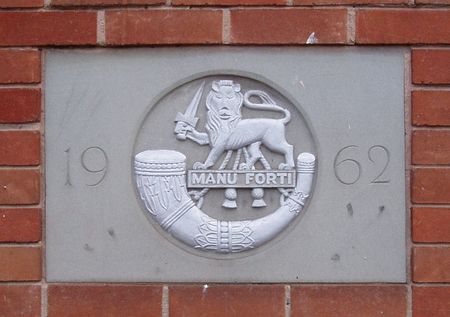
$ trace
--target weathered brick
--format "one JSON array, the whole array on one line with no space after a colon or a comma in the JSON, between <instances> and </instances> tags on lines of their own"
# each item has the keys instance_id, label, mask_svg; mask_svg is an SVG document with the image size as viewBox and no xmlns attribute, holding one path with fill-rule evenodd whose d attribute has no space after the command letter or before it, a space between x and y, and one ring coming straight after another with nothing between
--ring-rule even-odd
<instances>
[{"instance_id":1,"label":"weathered brick","mask_svg":"<svg viewBox=\"0 0 450 317\"><path fill-rule=\"evenodd\" d=\"M0 131L0 165L11 165L15 166L26 165L40 165L40 131L26 131L22 130L20 131Z\"/></svg>"},{"instance_id":2,"label":"weathered brick","mask_svg":"<svg viewBox=\"0 0 450 317\"><path fill-rule=\"evenodd\" d=\"M412 171L412 201L415 203L450 203L450 191L448 190L450 187L450 168L417 168Z\"/></svg>"},{"instance_id":3,"label":"weathered brick","mask_svg":"<svg viewBox=\"0 0 450 317\"><path fill-rule=\"evenodd\" d=\"M10 88L12 89L0 89L0 123L26 123L39 121L41 108L41 93L40 89Z\"/></svg>"},{"instance_id":4,"label":"weathered brick","mask_svg":"<svg viewBox=\"0 0 450 317\"><path fill-rule=\"evenodd\" d=\"M412 236L414 242L434 243L437 242L450 242L450 208L421 208L417 207L412 209Z\"/></svg>"},{"instance_id":5,"label":"weathered brick","mask_svg":"<svg viewBox=\"0 0 450 317\"><path fill-rule=\"evenodd\" d=\"M405 286L390 285L388 286L354 286L348 285L344 286L334 285L313 285L309 286L296 286L292 287L291 300L291 317L334 317L338 316L353 317L373 317L377 316L405 317L407 310L407 291Z\"/></svg>"},{"instance_id":6,"label":"weathered brick","mask_svg":"<svg viewBox=\"0 0 450 317\"><path fill-rule=\"evenodd\" d=\"M412 135L412 164L450 164L450 131L422 130L418 131L414 131Z\"/></svg>"},{"instance_id":7,"label":"weathered brick","mask_svg":"<svg viewBox=\"0 0 450 317\"><path fill-rule=\"evenodd\" d=\"M0 257L1 261L0 270L0 281L36 281L41 279L41 247L0 247Z\"/></svg>"},{"instance_id":8,"label":"weathered brick","mask_svg":"<svg viewBox=\"0 0 450 317\"><path fill-rule=\"evenodd\" d=\"M450 316L450 286L439 287L417 286L413 286L412 308L414 317L446 317Z\"/></svg>"},{"instance_id":9,"label":"weathered brick","mask_svg":"<svg viewBox=\"0 0 450 317\"><path fill-rule=\"evenodd\" d=\"M90 5L101 6L126 5L147 5L162 4L166 2L163 0L52 0L51 4L54 6L86 6Z\"/></svg>"},{"instance_id":10,"label":"weathered brick","mask_svg":"<svg viewBox=\"0 0 450 317\"><path fill-rule=\"evenodd\" d=\"M416 282L450 282L450 247L415 247L413 250L413 280Z\"/></svg>"},{"instance_id":11,"label":"weathered brick","mask_svg":"<svg viewBox=\"0 0 450 317\"><path fill-rule=\"evenodd\" d=\"M293 9L241 9L231 10L230 15L231 22L230 39L231 43L254 44L305 44L309 36L314 32L319 44L339 44L347 42L347 9L313 9L295 8Z\"/></svg>"},{"instance_id":12,"label":"weathered brick","mask_svg":"<svg viewBox=\"0 0 450 317\"><path fill-rule=\"evenodd\" d=\"M0 242L36 242L41 240L41 210L36 208L22 208L6 209L2 208L0 211Z\"/></svg>"},{"instance_id":13,"label":"weathered brick","mask_svg":"<svg viewBox=\"0 0 450 317\"><path fill-rule=\"evenodd\" d=\"M409 9L362 9L357 11L356 20L356 42L363 44L450 44L450 39L449 23L450 19L450 10Z\"/></svg>"},{"instance_id":14,"label":"weathered brick","mask_svg":"<svg viewBox=\"0 0 450 317\"><path fill-rule=\"evenodd\" d=\"M0 204L10 205L23 204L37 204L40 200L40 173L38 169L0 169Z\"/></svg>"},{"instance_id":15,"label":"weathered brick","mask_svg":"<svg viewBox=\"0 0 450 317\"><path fill-rule=\"evenodd\" d=\"M219 10L177 10L157 9L159 10L131 11L116 11L106 12L106 43L114 45L158 44L195 44L220 43L222 38L222 12Z\"/></svg>"},{"instance_id":16,"label":"weathered brick","mask_svg":"<svg viewBox=\"0 0 450 317\"><path fill-rule=\"evenodd\" d=\"M41 293L41 288L37 285L8 285L2 284L0 287L0 316L5 317L40 317Z\"/></svg>"},{"instance_id":17,"label":"weathered brick","mask_svg":"<svg viewBox=\"0 0 450 317\"><path fill-rule=\"evenodd\" d=\"M284 317L284 287L280 285L210 285L206 288L200 285L182 286L171 286L169 290L170 296L170 308L169 313L171 317L193 316L200 317L207 317L212 316L217 317L250 316L261 317L265 316L276 317Z\"/></svg>"},{"instance_id":18,"label":"weathered brick","mask_svg":"<svg viewBox=\"0 0 450 317\"><path fill-rule=\"evenodd\" d=\"M0 84L27 83L37 83L41 81L40 52L35 50L19 50L14 49L10 50L0 50ZM0 27L0 34L2 32ZM2 24L0 19L0 25ZM1 18L1 11L0 16Z\"/></svg>"},{"instance_id":19,"label":"weathered brick","mask_svg":"<svg viewBox=\"0 0 450 317\"><path fill-rule=\"evenodd\" d=\"M44 4L44 0L1 0L0 3L0 8L29 8L42 7Z\"/></svg>"},{"instance_id":20,"label":"weathered brick","mask_svg":"<svg viewBox=\"0 0 450 317\"><path fill-rule=\"evenodd\" d=\"M427 90L412 91L412 121L415 126L450 126L450 91Z\"/></svg>"},{"instance_id":21,"label":"weathered brick","mask_svg":"<svg viewBox=\"0 0 450 317\"><path fill-rule=\"evenodd\" d=\"M13 45L17 46L40 45L79 45L96 44L97 28L97 16L96 12L82 11L43 11L41 12L0 12L0 46L8 46Z\"/></svg>"},{"instance_id":22,"label":"weathered brick","mask_svg":"<svg viewBox=\"0 0 450 317\"><path fill-rule=\"evenodd\" d=\"M216 6L214 5L221 6L249 6L264 5L268 6L273 5L286 5L286 0L172 0L172 5L181 5L198 6L211 5Z\"/></svg>"},{"instance_id":23,"label":"weathered brick","mask_svg":"<svg viewBox=\"0 0 450 317\"><path fill-rule=\"evenodd\" d=\"M412 79L414 84L450 84L450 49L417 49L412 51ZM450 21L450 13L447 21L447 25L446 29L450 37Z\"/></svg>"},{"instance_id":24,"label":"weathered brick","mask_svg":"<svg viewBox=\"0 0 450 317\"><path fill-rule=\"evenodd\" d=\"M161 316L161 309L162 291L161 286L151 285L129 285L125 284L93 285L86 284L82 285L78 285L50 284L48 290L48 317L58 317L62 316L67 317L93 316L98 317L121 317L125 316L142 317L157 317Z\"/></svg>"}]
</instances>

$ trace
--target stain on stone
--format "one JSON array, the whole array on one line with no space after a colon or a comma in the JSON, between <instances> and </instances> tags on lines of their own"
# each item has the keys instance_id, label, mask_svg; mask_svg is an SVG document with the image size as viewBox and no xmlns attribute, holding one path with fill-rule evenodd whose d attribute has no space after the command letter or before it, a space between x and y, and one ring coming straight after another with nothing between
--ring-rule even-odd
<instances>
[{"instance_id":1,"label":"stain on stone","mask_svg":"<svg viewBox=\"0 0 450 317\"><path fill-rule=\"evenodd\" d=\"M347 211L349 215L349 216L353 216L354 211L351 203L348 203L346 207L347 207Z\"/></svg>"},{"instance_id":2,"label":"stain on stone","mask_svg":"<svg viewBox=\"0 0 450 317\"><path fill-rule=\"evenodd\" d=\"M383 213L385 209L385 206L383 205L381 206L379 206L379 213Z\"/></svg>"},{"instance_id":3,"label":"stain on stone","mask_svg":"<svg viewBox=\"0 0 450 317\"><path fill-rule=\"evenodd\" d=\"M89 252L90 252L94 251L94 247L93 249L88 243L85 243L83 249Z\"/></svg>"},{"instance_id":4,"label":"stain on stone","mask_svg":"<svg viewBox=\"0 0 450 317\"><path fill-rule=\"evenodd\" d=\"M340 255L337 253L335 254L331 257L331 260L335 262L339 262L340 260Z\"/></svg>"},{"instance_id":5,"label":"stain on stone","mask_svg":"<svg viewBox=\"0 0 450 317\"><path fill-rule=\"evenodd\" d=\"M109 235L113 238L116 238L115 232L113 228L109 228L107 231Z\"/></svg>"}]
</instances>

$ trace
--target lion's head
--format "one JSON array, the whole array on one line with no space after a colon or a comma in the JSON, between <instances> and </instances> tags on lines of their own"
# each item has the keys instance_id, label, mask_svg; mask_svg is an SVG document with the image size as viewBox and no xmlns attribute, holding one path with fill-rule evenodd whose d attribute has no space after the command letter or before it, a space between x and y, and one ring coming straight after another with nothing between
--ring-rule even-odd
<instances>
[{"instance_id":1,"label":"lion's head","mask_svg":"<svg viewBox=\"0 0 450 317\"><path fill-rule=\"evenodd\" d=\"M235 84L230 80L221 80L212 82L212 89L209 93L206 100L206 105L208 110L206 128L210 136L210 140L213 146L222 130L232 130L241 119L241 107L243 103L243 96L240 90L241 88L239 84Z\"/></svg>"}]
</instances>

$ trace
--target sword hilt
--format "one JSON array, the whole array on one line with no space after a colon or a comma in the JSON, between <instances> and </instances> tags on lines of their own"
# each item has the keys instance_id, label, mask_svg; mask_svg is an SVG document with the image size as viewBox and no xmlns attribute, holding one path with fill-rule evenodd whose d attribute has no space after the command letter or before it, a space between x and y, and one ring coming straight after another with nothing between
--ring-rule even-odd
<instances>
[{"instance_id":1,"label":"sword hilt","mask_svg":"<svg viewBox=\"0 0 450 317\"><path fill-rule=\"evenodd\" d=\"M184 122L189 125L195 128L196 124L197 126L198 118L194 117L189 117L182 113L178 112L175 119L175 122Z\"/></svg>"},{"instance_id":2,"label":"sword hilt","mask_svg":"<svg viewBox=\"0 0 450 317\"><path fill-rule=\"evenodd\" d=\"M188 130L184 129L184 125L187 125L193 128L195 128L196 125L198 121L198 118L194 117L189 117L181 113L178 113L175 118L176 126L174 131L178 140L186 140Z\"/></svg>"}]
</instances>

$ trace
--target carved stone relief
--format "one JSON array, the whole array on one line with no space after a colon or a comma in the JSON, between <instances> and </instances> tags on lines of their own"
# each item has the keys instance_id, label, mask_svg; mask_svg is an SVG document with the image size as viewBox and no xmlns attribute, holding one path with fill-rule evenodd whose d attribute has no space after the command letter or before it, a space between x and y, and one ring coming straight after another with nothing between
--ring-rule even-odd
<instances>
[{"instance_id":1,"label":"carved stone relief","mask_svg":"<svg viewBox=\"0 0 450 317\"><path fill-rule=\"evenodd\" d=\"M182 153L173 149L155 149L150 147L136 154L134 164L137 188L146 210L157 223L172 236L194 249L224 253L233 253L253 249L271 240L287 227L303 209L311 193L315 169L315 157L313 153L301 152L294 163L294 147L287 138L286 129L292 118L291 112L263 89L247 89L240 84L240 78L207 77L196 81L200 82L183 112L166 111L173 114L173 138L177 140L175 145L191 143L189 151ZM254 219L223 220L209 215L201 209L208 193L223 189L224 198L222 204L223 210L266 208L265 194L267 190L278 191L278 207ZM186 166L186 157L196 150L196 146L209 148L206 158L193 162L192 166ZM251 191L252 203L245 205L236 201L241 190ZM247 119L243 114L244 108L250 113L257 112ZM185 97L189 96L190 90L177 87L185 92ZM274 166L274 154L281 160ZM204 120L203 132L197 126ZM198 113L204 111L204 118L200 120ZM273 202L274 193L269 196ZM157 135L159 131L151 131Z\"/></svg>"},{"instance_id":2,"label":"carved stone relief","mask_svg":"<svg viewBox=\"0 0 450 317\"><path fill-rule=\"evenodd\" d=\"M400 48L260 47L169 47L120 50L50 50L46 53L45 108L46 275L49 282L110 282L287 283L404 282L406 278L405 208L404 98L404 50Z\"/></svg>"}]
</instances>

